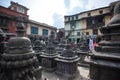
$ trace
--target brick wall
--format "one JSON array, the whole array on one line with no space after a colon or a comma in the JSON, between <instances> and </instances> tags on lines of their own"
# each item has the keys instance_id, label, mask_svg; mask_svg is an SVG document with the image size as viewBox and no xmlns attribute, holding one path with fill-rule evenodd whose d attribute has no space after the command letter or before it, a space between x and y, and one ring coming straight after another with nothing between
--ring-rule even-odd
<instances>
[{"instance_id":1,"label":"brick wall","mask_svg":"<svg viewBox=\"0 0 120 80\"><path fill-rule=\"evenodd\" d=\"M3 13L13 16L19 17L17 16L22 16L26 19L28 19L29 16L15 11L8 9L10 8L5 8L1 6L0 7L0 12Z\"/></svg>"},{"instance_id":2,"label":"brick wall","mask_svg":"<svg viewBox=\"0 0 120 80\"><path fill-rule=\"evenodd\" d=\"M13 17L17 17L20 16L24 17L25 20L28 20L29 18L29 16L15 11L11 10L8 8L7 8L0 6L0 13ZM8 22L8 30L9 28L8 32L12 33L16 33L16 29L17 21L12 19L7 18L9 19ZM27 27L26 23L25 25L25 29ZM8 16L3 16L6 17Z\"/></svg>"}]
</instances>

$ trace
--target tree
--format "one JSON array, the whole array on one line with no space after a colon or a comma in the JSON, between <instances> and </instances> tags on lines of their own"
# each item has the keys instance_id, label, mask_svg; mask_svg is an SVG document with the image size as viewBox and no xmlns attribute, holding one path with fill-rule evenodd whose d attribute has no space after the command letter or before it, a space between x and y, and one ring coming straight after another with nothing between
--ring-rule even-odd
<instances>
[{"instance_id":1,"label":"tree","mask_svg":"<svg viewBox=\"0 0 120 80\"><path fill-rule=\"evenodd\" d=\"M60 43L61 38L64 38L64 32L60 30L57 32L56 40L57 39Z\"/></svg>"}]
</instances>

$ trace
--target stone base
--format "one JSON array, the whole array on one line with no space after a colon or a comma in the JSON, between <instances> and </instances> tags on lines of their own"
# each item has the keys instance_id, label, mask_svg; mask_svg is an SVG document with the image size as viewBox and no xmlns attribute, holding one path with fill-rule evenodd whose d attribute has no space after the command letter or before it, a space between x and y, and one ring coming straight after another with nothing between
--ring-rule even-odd
<instances>
[{"instance_id":1,"label":"stone base","mask_svg":"<svg viewBox=\"0 0 120 80\"><path fill-rule=\"evenodd\" d=\"M34 75L37 80L41 80L42 72L42 68L40 67L36 69L35 70Z\"/></svg>"},{"instance_id":2,"label":"stone base","mask_svg":"<svg viewBox=\"0 0 120 80\"><path fill-rule=\"evenodd\" d=\"M79 71L77 70L75 73L71 74L62 73L56 70L55 73L60 77L65 78L65 80L72 80L79 75L80 75Z\"/></svg>"},{"instance_id":3,"label":"stone base","mask_svg":"<svg viewBox=\"0 0 120 80\"><path fill-rule=\"evenodd\" d=\"M89 64L88 63L84 63L80 62L79 61L78 66L89 67Z\"/></svg>"},{"instance_id":4,"label":"stone base","mask_svg":"<svg viewBox=\"0 0 120 80\"><path fill-rule=\"evenodd\" d=\"M57 65L56 72L58 75L64 76L70 78L74 78L76 75L78 70L77 67L77 62L78 61L74 62L70 63L72 62L68 63L70 62L65 62L57 61Z\"/></svg>"},{"instance_id":5,"label":"stone base","mask_svg":"<svg viewBox=\"0 0 120 80\"><path fill-rule=\"evenodd\" d=\"M55 70L56 66L56 62L55 62L54 58L42 57L42 61L41 62L42 68L46 70L51 71Z\"/></svg>"},{"instance_id":6,"label":"stone base","mask_svg":"<svg viewBox=\"0 0 120 80\"><path fill-rule=\"evenodd\" d=\"M37 55L38 63L39 61L39 66L41 66L41 61L42 63L41 59L41 56L39 55Z\"/></svg>"},{"instance_id":7,"label":"stone base","mask_svg":"<svg viewBox=\"0 0 120 80\"><path fill-rule=\"evenodd\" d=\"M91 80L120 80L120 69L114 68L105 67L94 65L90 65L90 76Z\"/></svg>"}]
</instances>

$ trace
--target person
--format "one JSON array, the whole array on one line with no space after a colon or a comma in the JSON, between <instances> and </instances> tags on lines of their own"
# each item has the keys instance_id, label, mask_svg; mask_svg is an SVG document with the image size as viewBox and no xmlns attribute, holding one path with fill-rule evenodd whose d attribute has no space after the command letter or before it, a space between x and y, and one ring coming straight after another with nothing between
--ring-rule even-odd
<instances>
[{"instance_id":1,"label":"person","mask_svg":"<svg viewBox=\"0 0 120 80\"><path fill-rule=\"evenodd\" d=\"M99 44L95 41L93 45L94 45L94 49L96 50L96 48L98 45Z\"/></svg>"},{"instance_id":2,"label":"person","mask_svg":"<svg viewBox=\"0 0 120 80\"><path fill-rule=\"evenodd\" d=\"M92 53L94 50L93 39L91 37L89 40L89 49Z\"/></svg>"},{"instance_id":3,"label":"person","mask_svg":"<svg viewBox=\"0 0 120 80\"><path fill-rule=\"evenodd\" d=\"M75 46L73 42L71 40L70 45L72 49L75 47Z\"/></svg>"},{"instance_id":4,"label":"person","mask_svg":"<svg viewBox=\"0 0 120 80\"><path fill-rule=\"evenodd\" d=\"M46 80L47 80L47 78L43 79Z\"/></svg>"}]
</instances>

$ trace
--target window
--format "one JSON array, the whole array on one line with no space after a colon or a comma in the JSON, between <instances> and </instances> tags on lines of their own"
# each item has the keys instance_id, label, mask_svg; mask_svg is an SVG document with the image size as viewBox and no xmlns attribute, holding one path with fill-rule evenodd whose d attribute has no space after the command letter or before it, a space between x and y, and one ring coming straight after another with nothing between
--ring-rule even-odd
<instances>
[{"instance_id":1,"label":"window","mask_svg":"<svg viewBox=\"0 0 120 80\"><path fill-rule=\"evenodd\" d=\"M70 20L72 20L72 17L70 17Z\"/></svg>"},{"instance_id":2,"label":"window","mask_svg":"<svg viewBox=\"0 0 120 80\"><path fill-rule=\"evenodd\" d=\"M74 20L76 20L76 16L74 16Z\"/></svg>"},{"instance_id":3,"label":"window","mask_svg":"<svg viewBox=\"0 0 120 80\"><path fill-rule=\"evenodd\" d=\"M103 22L104 18L104 16L103 18L102 16L98 18L98 22Z\"/></svg>"},{"instance_id":4,"label":"window","mask_svg":"<svg viewBox=\"0 0 120 80\"><path fill-rule=\"evenodd\" d=\"M7 27L8 21L7 19L3 18L0 17L0 25L6 27Z\"/></svg>"},{"instance_id":5,"label":"window","mask_svg":"<svg viewBox=\"0 0 120 80\"><path fill-rule=\"evenodd\" d=\"M74 16L72 16L72 20L74 20Z\"/></svg>"},{"instance_id":6,"label":"window","mask_svg":"<svg viewBox=\"0 0 120 80\"><path fill-rule=\"evenodd\" d=\"M68 17L68 21L70 21L70 17Z\"/></svg>"},{"instance_id":7,"label":"window","mask_svg":"<svg viewBox=\"0 0 120 80\"><path fill-rule=\"evenodd\" d=\"M48 30L47 29L43 29L42 34L44 36L48 36Z\"/></svg>"},{"instance_id":8,"label":"window","mask_svg":"<svg viewBox=\"0 0 120 80\"><path fill-rule=\"evenodd\" d=\"M14 7L11 7L11 10L14 10Z\"/></svg>"},{"instance_id":9,"label":"window","mask_svg":"<svg viewBox=\"0 0 120 80\"><path fill-rule=\"evenodd\" d=\"M7 24L6 23L6 19L3 19L3 25Z\"/></svg>"},{"instance_id":10,"label":"window","mask_svg":"<svg viewBox=\"0 0 120 80\"><path fill-rule=\"evenodd\" d=\"M76 19L78 19L78 15L76 15Z\"/></svg>"},{"instance_id":11,"label":"window","mask_svg":"<svg viewBox=\"0 0 120 80\"><path fill-rule=\"evenodd\" d=\"M31 34L38 34L38 28L37 27L33 27L32 25L31 30Z\"/></svg>"},{"instance_id":12,"label":"window","mask_svg":"<svg viewBox=\"0 0 120 80\"><path fill-rule=\"evenodd\" d=\"M23 13L24 15L25 11L24 8L20 7L17 7L17 12Z\"/></svg>"},{"instance_id":13,"label":"window","mask_svg":"<svg viewBox=\"0 0 120 80\"><path fill-rule=\"evenodd\" d=\"M100 10L99 13L102 14L103 12L103 10Z\"/></svg>"},{"instance_id":14,"label":"window","mask_svg":"<svg viewBox=\"0 0 120 80\"><path fill-rule=\"evenodd\" d=\"M55 34L55 32L53 31L51 31L51 34Z\"/></svg>"},{"instance_id":15,"label":"window","mask_svg":"<svg viewBox=\"0 0 120 80\"><path fill-rule=\"evenodd\" d=\"M88 16L91 16L91 13L88 13Z\"/></svg>"},{"instance_id":16,"label":"window","mask_svg":"<svg viewBox=\"0 0 120 80\"><path fill-rule=\"evenodd\" d=\"M95 24L95 20L92 20L92 24Z\"/></svg>"},{"instance_id":17,"label":"window","mask_svg":"<svg viewBox=\"0 0 120 80\"><path fill-rule=\"evenodd\" d=\"M93 35L97 35L98 34L98 30L97 29L93 29Z\"/></svg>"},{"instance_id":18,"label":"window","mask_svg":"<svg viewBox=\"0 0 120 80\"><path fill-rule=\"evenodd\" d=\"M89 32L86 32L86 35L89 35Z\"/></svg>"},{"instance_id":19,"label":"window","mask_svg":"<svg viewBox=\"0 0 120 80\"><path fill-rule=\"evenodd\" d=\"M80 36L80 32L77 32L77 36Z\"/></svg>"},{"instance_id":20,"label":"window","mask_svg":"<svg viewBox=\"0 0 120 80\"><path fill-rule=\"evenodd\" d=\"M68 21L68 17L65 17L65 21Z\"/></svg>"}]
</instances>

